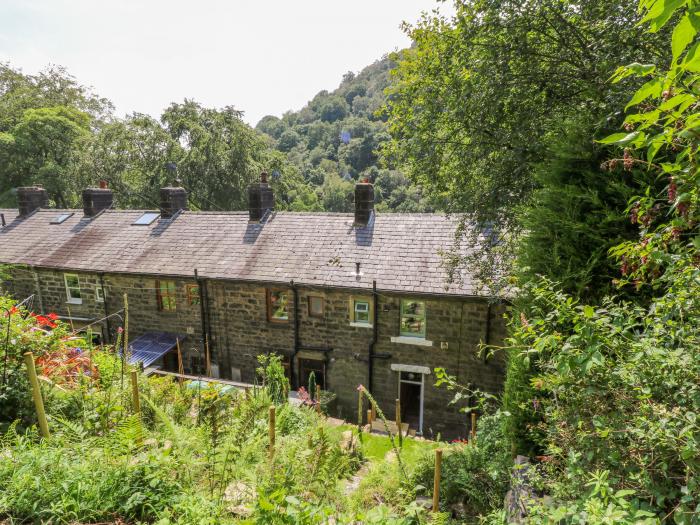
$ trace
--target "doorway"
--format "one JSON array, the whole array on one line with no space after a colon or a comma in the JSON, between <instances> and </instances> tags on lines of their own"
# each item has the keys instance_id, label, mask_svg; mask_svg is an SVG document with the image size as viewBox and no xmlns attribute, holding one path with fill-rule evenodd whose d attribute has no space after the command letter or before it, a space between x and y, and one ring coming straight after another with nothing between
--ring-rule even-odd
<instances>
[{"instance_id":1,"label":"doorway","mask_svg":"<svg viewBox=\"0 0 700 525\"><path fill-rule=\"evenodd\" d=\"M325 361L310 359L304 359L300 358L298 361L299 367L299 386L308 389L309 379L312 372L314 374L317 387L322 390L326 390L325 375Z\"/></svg>"},{"instance_id":2,"label":"doorway","mask_svg":"<svg viewBox=\"0 0 700 525\"><path fill-rule=\"evenodd\" d=\"M416 429L416 435L422 435L423 420L424 382L424 374L413 372L400 371L399 374L399 397L401 404L401 414L402 422L408 423L409 427Z\"/></svg>"}]
</instances>

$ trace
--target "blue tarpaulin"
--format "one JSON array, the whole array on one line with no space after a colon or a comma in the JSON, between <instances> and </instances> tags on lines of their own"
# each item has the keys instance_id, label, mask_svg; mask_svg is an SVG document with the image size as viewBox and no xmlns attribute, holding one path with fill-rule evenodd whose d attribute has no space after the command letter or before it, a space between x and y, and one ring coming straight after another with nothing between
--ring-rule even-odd
<instances>
[{"instance_id":1,"label":"blue tarpaulin","mask_svg":"<svg viewBox=\"0 0 700 525\"><path fill-rule=\"evenodd\" d=\"M133 364L142 363L144 367L149 366L176 346L178 339L182 341L184 336L177 334L162 332L147 332L129 343L128 363Z\"/></svg>"}]
</instances>

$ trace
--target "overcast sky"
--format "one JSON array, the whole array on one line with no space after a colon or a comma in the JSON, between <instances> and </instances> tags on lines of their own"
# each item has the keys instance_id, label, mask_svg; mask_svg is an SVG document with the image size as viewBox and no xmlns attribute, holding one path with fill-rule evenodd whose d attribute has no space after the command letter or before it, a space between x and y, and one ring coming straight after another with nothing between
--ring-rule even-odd
<instances>
[{"instance_id":1,"label":"overcast sky","mask_svg":"<svg viewBox=\"0 0 700 525\"><path fill-rule=\"evenodd\" d=\"M415 22L423 11L447 7L432 0L164 0L0 0L0 61L6 61L28 73L35 73L50 63L63 65L82 83L93 87L97 93L113 101L119 115L136 111L158 116L171 101L181 101L186 97L214 107L232 105L245 112L245 120L254 125L265 114L280 115L288 109L298 110L321 89L335 89L347 70L357 71L390 51L408 46L409 40L399 27L402 21Z\"/></svg>"}]
</instances>

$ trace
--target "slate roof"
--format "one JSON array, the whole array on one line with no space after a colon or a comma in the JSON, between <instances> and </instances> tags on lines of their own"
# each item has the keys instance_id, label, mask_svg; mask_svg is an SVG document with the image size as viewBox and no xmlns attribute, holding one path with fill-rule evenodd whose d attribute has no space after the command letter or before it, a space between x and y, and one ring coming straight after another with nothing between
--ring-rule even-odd
<instances>
[{"instance_id":1,"label":"slate roof","mask_svg":"<svg viewBox=\"0 0 700 525\"><path fill-rule=\"evenodd\" d=\"M275 212L262 224L249 223L247 212L183 212L172 221L158 219L149 226L132 225L145 211L139 210L108 210L92 219L84 218L81 210L40 210L24 219L13 218L0 232L0 263L20 264L94 272L181 276L192 277L195 267L202 277L264 282L295 283L328 287L371 288L374 279L379 290L466 296L479 295L469 273L462 274L462 283L449 284L440 252L449 250L453 244L457 219L438 214L376 214L367 227L353 227L353 214ZM50 224L51 220L68 211L75 214L61 224ZM356 276L356 262L360 263L360 277Z\"/></svg>"},{"instance_id":2,"label":"slate roof","mask_svg":"<svg viewBox=\"0 0 700 525\"><path fill-rule=\"evenodd\" d=\"M12 222L18 215L18 210L16 209L6 209L0 208L0 215L4 215L6 223ZM1 224L0 222L0 226L1 228Z\"/></svg>"}]
</instances>

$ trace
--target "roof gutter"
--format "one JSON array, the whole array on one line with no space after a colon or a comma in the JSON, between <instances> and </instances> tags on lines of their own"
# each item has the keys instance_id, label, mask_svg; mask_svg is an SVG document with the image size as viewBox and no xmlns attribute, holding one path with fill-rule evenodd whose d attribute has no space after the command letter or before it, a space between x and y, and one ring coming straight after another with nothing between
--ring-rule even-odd
<instances>
[{"instance_id":1,"label":"roof gutter","mask_svg":"<svg viewBox=\"0 0 700 525\"><path fill-rule=\"evenodd\" d=\"M419 297L432 297L450 300L485 300L497 298L494 296L484 295L440 293L411 290L377 289L379 293L398 295L409 295ZM249 284L256 284L280 286L282 282L269 280L210 276L201 278L212 281L231 282ZM106 273L114 275L137 276L150 276L156 278L188 279L189 275L179 274L140 272L111 271ZM310 288L338 290L367 292L368 288L353 286L342 286L330 284L306 283L295 283L296 286L306 286ZM34 265L29 265L30 268L35 268L70 272L89 273L96 274L103 270L96 270L56 266ZM8 264L28 264L26 263L4 263ZM508 299L498 298L500 300L508 302Z\"/></svg>"}]
</instances>

